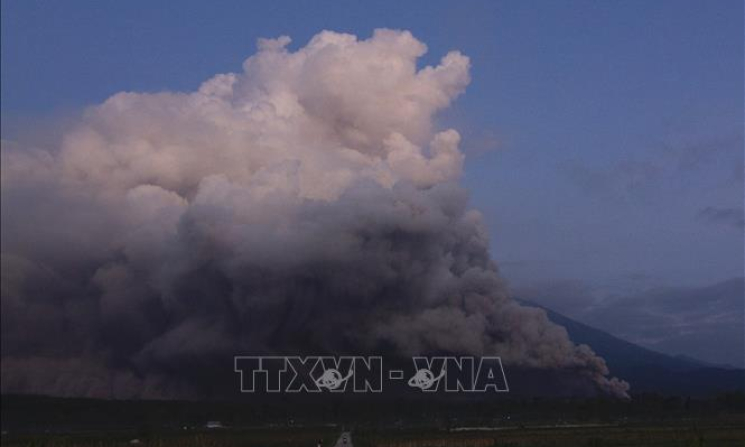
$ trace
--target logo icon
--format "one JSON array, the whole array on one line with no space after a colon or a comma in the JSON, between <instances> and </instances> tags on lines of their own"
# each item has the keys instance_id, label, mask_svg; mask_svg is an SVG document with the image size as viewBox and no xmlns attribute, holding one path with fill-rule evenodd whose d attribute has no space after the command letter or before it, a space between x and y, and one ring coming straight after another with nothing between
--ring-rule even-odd
<instances>
[{"instance_id":1,"label":"logo icon","mask_svg":"<svg viewBox=\"0 0 745 447\"><path fill-rule=\"evenodd\" d=\"M409 386L423 390L429 390L439 382L445 375L445 371L443 369L441 372L436 378L431 370L423 368L418 370L417 371L414 376L409 379L408 384Z\"/></svg>"},{"instance_id":2,"label":"logo icon","mask_svg":"<svg viewBox=\"0 0 745 447\"><path fill-rule=\"evenodd\" d=\"M354 373L350 367L350 370L346 377L342 377L342 374L338 370L333 368L330 368L325 370L321 376L315 381L316 385L320 388L324 388L330 390L337 390L343 385L352 377Z\"/></svg>"}]
</instances>

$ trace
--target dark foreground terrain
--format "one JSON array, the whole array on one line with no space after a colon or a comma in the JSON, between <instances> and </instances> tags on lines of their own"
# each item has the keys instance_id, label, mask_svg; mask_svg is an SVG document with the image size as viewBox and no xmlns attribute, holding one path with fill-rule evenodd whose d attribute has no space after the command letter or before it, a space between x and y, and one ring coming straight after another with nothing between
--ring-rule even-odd
<instances>
[{"instance_id":1,"label":"dark foreground terrain","mask_svg":"<svg viewBox=\"0 0 745 447\"><path fill-rule=\"evenodd\" d=\"M113 401L22 396L2 396L2 446L180 446L315 447L320 440L323 447L487 447L512 446L745 446L745 394L731 393L708 399L640 395L629 401L597 399L506 399L484 401L462 400L376 400L347 397L324 401L293 398L278 398L273 400L234 402ZM346 443L340 434L352 430Z\"/></svg>"},{"instance_id":2,"label":"dark foreground terrain","mask_svg":"<svg viewBox=\"0 0 745 447\"><path fill-rule=\"evenodd\" d=\"M552 446L556 447L601 446L660 446L705 446L720 447L745 445L745 431L741 421L724 420L702 421L687 425L580 425L505 427L500 429L487 429L483 427L464 428L456 431L441 429L400 430L390 429L373 431L361 430L354 432L354 447L477 447L522 446L527 447ZM315 447L319 439L324 447L333 447L340 431L331 427L317 427L297 428L277 427L260 429L229 429L195 430L145 435L123 432L106 434L102 433L14 435L3 435L2 445L13 446L127 446L131 445L173 447L207 446L222 447L242 446L255 447Z\"/></svg>"}]
</instances>

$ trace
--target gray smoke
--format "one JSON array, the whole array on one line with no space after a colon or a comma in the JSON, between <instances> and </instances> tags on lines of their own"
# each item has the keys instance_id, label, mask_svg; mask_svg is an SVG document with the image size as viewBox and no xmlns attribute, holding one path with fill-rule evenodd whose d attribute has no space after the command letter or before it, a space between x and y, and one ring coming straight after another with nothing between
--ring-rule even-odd
<instances>
[{"instance_id":1,"label":"gray smoke","mask_svg":"<svg viewBox=\"0 0 745 447\"><path fill-rule=\"evenodd\" d=\"M377 30L370 39L324 31L296 52L287 51L288 37L259 41L258 52L244 62L242 74L218 74L192 93L118 94L88 111L55 148L35 148L2 141L2 392L41 392L62 395L133 397L188 396L200 378L190 374L220 355L251 352L348 352L386 349L399 354L442 352L500 355L508 365L576 371L607 392L625 396L628 384L609 377L605 363L586 346L574 346L563 328L549 322L542 310L520 306L508 297L488 252L488 238L479 213L467 207L467 193L457 184L463 161L456 130L434 130L433 116L462 92L469 81L469 59L456 51L447 54L437 66L417 70L416 61L427 49L408 32Z\"/></svg>"}]
</instances>

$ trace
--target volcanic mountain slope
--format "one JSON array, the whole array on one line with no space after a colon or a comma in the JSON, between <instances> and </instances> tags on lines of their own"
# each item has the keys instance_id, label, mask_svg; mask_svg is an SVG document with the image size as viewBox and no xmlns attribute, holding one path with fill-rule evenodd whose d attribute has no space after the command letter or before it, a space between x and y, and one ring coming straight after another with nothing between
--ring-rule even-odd
<instances>
[{"instance_id":1,"label":"volcanic mountain slope","mask_svg":"<svg viewBox=\"0 0 745 447\"><path fill-rule=\"evenodd\" d=\"M541 308L545 310L550 320L566 328L571 339L578 344L587 344L599 355L604 358L612 373L628 381L631 385L632 394L647 392L682 395L707 395L736 390L745 390L745 370L709 364L686 356L673 356L653 351L621 339L603 331L579 322L554 311L530 302L522 301L523 304Z\"/></svg>"}]
</instances>

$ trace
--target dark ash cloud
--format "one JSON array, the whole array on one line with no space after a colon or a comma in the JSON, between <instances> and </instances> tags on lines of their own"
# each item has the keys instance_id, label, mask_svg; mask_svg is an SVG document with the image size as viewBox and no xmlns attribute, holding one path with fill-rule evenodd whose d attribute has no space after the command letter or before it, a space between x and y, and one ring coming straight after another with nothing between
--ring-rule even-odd
<instances>
[{"instance_id":1,"label":"dark ash cloud","mask_svg":"<svg viewBox=\"0 0 745 447\"><path fill-rule=\"evenodd\" d=\"M561 170L578 189L591 195L614 200L647 201L663 187L684 187L690 184L691 174L707 176L704 181L707 185L720 187L724 184L742 189L743 153L742 155L743 137L739 131L731 135L714 138L699 138L691 137L684 141L666 142L652 146L643 155L626 155L603 166L592 166L581 163L572 163L561 166ZM713 175L705 170L718 165L733 166L733 174L723 181L720 174Z\"/></svg>"},{"instance_id":2,"label":"dark ash cloud","mask_svg":"<svg viewBox=\"0 0 745 447\"><path fill-rule=\"evenodd\" d=\"M745 229L745 219L742 208L724 208L709 206L702 209L697 213L697 217L702 220L710 223L727 225L739 230Z\"/></svg>"},{"instance_id":3,"label":"dark ash cloud","mask_svg":"<svg viewBox=\"0 0 745 447\"><path fill-rule=\"evenodd\" d=\"M604 361L588 347L574 345L563 328L549 322L542 310L523 307L508 297L488 250L488 238L479 212L469 209L466 192L458 185L463 159L456 130L436 131L433 116L452 102L469 82L469 59L457 52L447 53L438 65L417 70L416 63L427 47L405 31L378 30L367 40L325 30L296 52L287 51L288 37L259 41L259 52L245 61L242 74L218 74L192 93L118 94L90 110L66 133L59 147L49 151L2 143L2 384L4 392L41 392L62 395L121 397L168 397L209 393L211 373L236 353L325 353L391 352L402 355L442 352L500 355L508 365L569 372L603 392L624 396L629 385L609 375Z\"/></svg>"}]
</instances>

